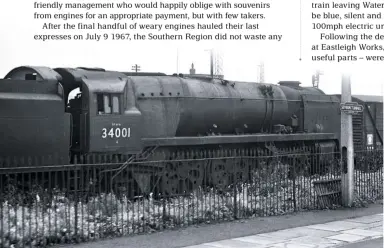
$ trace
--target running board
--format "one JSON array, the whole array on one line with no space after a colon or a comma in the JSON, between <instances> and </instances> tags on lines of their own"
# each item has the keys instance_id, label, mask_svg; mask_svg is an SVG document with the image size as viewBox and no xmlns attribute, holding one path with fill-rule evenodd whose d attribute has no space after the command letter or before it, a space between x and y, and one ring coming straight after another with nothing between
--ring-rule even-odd
<instances>
[{"instance_id":1,"label":"running board","mask_svg":"<svg viewBox=\"0 0 384 248\"><path fill-rule=\"evenodd\" d=\"M142 141L145 147L150 146L181 146L204 145L227 144L255 143L262 142L274 142L297 141L309 141L330 140L334 140L339 139L337 135L333 133L301 133L299 134L265 134L243 135L224 135L216 136L194 137L183 137L161 138L143 138Z\"/></svg>"}]
</instances>

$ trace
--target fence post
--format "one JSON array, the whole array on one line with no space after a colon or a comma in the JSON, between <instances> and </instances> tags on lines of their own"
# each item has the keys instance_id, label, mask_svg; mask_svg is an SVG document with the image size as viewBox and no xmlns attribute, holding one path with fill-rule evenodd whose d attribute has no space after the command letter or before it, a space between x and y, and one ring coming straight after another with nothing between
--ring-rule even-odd
<instances>
[{"instance_id":1,"label":"fence post","mask_svg":"<svg viewBox=\"0 0 384 248\"><path fill-rule=\"evenodd\" d=\"M350 207L353 203L354 189L354 159L353 138L352 115L341 111L341 135L340 140L341 148L342 174L341 172L342 186L342 202L344 206ZM341 103L351 102L351 88L350 77L343 74L342 81Z\"/></svg>"},{"instance_id":2,"label":"fence post","mask_svg":"<svg viewBox=\"0 0 384 248\"><path fill-rule=\"evenodd\" d=\"M78 204L79 200L78 195L78 176L77 172L78 160L76 155L75 160L75 168L73 177L75 178L73 180L74 184L75 197L74 206L75 216L74 230L75 240L78 244L79 240L78 225ZM70 174L72 173L68 173ZM72 175L68 175L70 176Z\"/></svg>"},{"instance_id":3,"label":"fence post","mask_svg":"<svg viewBox=\"0 0 384 248\"><path fill-rule=\"evenodd\" d=\"M296 192L296 171L297 161L298 155L296 154L297 152L295 148L293 151L293 153L296 153L293 156L293 181L292 179L293 187L293 196L292 198L294 206L294 210L295 212L297 211ZM292 154L292 149L291 152Z\"/></svg>"},{"instance_id":4,"label":"fence post","mask_svg":"<svg viewBox=\"0 0 384 248\"><path fill-rule=\"evenodd\" d=\"M239 159L237 151L235 150L233 150L231 154L231 158L232 156L233 160L231 168L231 172L234 180L232 181L233 185L234 203L234 219L237 220L238 218L238 214L237 195L237 165L240 165L241 161L241 156ZM232 159L231 159L227 161L231 161Z\"/></svg>"}]
</instances>

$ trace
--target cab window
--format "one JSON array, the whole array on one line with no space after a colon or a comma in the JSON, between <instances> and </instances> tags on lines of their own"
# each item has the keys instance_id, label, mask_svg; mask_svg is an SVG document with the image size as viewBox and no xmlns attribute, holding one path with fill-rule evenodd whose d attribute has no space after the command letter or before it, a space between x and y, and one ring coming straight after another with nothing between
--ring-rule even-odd
<instances>
[{"instance_id":1,"label":"cab window","mask_svg":"<svg viewBox=\"0 0 384 248\"><path fill-rule=\"evenodd\" d=\"M119 104L119 100L118 96L112 96L112 112L115 114L119 114L120 112Z\"/></svg>"},{"instance_id":2,"label":"cab window","mask_svg":"<svg viewBox=\"0 0 384 248\"><path fill-rule=\"evenodd\" d=\"M97 94L97 112L99 115L112 114L119 114L120 112L120 100L118 95L112 94Z\"/></svg>"}]
</instances>

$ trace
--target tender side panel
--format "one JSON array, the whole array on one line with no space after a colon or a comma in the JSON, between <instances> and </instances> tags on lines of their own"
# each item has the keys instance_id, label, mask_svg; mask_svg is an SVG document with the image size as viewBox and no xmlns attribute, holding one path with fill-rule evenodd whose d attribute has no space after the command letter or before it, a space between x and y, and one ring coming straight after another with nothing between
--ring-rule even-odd
<instances>
[{"instance_id":1,"label":"tender side panel","mask_svg":"<svg viewBox=\"0 0 384 248\"><path fill-rule=\"evenodd\" d=\"M0 110L0 157L5 157L9 156L18 157L25 157L26 161L24 165L28 164L27 160L29 156L44 156L46 161L38 161L39 165L54 163L68 163L70 140L70 115L64 112L64 104L62 98L53 92L57 91L57 83L41 81L0 80L0 105L3 106ZM13 166L23 166L22 164L12 165Z\"/></svg>"}]
</instances>

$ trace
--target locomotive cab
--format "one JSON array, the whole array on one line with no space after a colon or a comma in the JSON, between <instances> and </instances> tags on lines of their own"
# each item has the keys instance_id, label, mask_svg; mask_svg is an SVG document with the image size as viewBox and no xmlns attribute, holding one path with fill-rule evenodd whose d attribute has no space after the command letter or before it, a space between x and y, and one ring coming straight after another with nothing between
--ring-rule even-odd
<instances>
[{"instance_id":1,"label":"locomotive cab","mask_svg":"<svg viewBox=\"0 0 384 248\"><path fill-rule=\"evenodd\" d=\"M69 90L78 85L80 92L74 98L70 100L67 109L72 115L72 151L76 153L86 154L93 153L128 154L134 154L138 153L142 150L140 126L141 118L141 113L135 107L131 100L127 99L132 93L129 87L128 78L123 74L116 72L110 72L95 70L89 70L85 68L79 68L77 69L57 69L67 81L64 85L71 85L74 87L67 87ZM77 83L72 83L77 80Z\"/></svg>"},{"instance_id":2,"label":"locomotive cab","mask_svg":"<svg viewBox=\"0 0 384 248\"><path fill-rule=\"evenodd\" d=\"M120 78L113 83L109 82L106 84L94 81L92 82L87 82L88 93L89 111L88 118L89 122L88 126L89 134L89 150L95 152L109 152L121 154L127 154L138 153L142 150L141 143L141 136L139 127L141 119L141 113L138 111L126 111L126 101L125 97L126 85L127 80Z\"/></svg>"}]
</instances>

